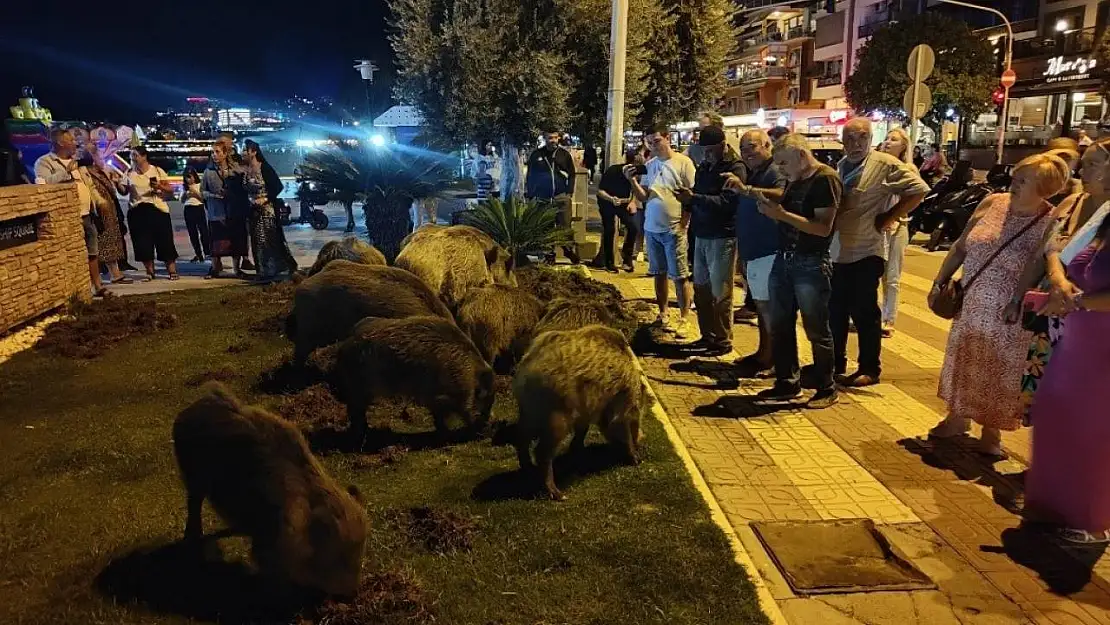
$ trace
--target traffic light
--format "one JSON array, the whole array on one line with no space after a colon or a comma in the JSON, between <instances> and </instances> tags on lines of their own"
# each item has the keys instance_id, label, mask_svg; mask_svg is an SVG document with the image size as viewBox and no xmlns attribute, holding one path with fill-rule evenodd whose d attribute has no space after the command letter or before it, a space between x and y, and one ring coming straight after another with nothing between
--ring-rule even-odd
<instances>
[{"instance_id":1,"label":"traffic light","mask_svg":"<svg viewBox=\"0 0 1110 625\"><path fill-rule=\"evenodd\" d=\"M1005 99L1005 93L1003 88L999 85L992 93L992 101L996 107L996 113L1000 119L1003 113L1002 106Z\"/></svg>"}]
</instances>

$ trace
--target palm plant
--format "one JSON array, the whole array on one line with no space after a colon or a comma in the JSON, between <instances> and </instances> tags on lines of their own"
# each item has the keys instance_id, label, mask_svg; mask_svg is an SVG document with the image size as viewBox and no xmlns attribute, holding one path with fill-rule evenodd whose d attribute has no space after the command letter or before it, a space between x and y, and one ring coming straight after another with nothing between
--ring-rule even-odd
<instances>
[{"instance_id":1,"label":"palm plant","mask_svg":"<svg viewBox=\"0 0 1110 625\"><path fill-rule=\"evenodd\" d=\"M556 228L557 207L549 202L527 201L512 195L507 201L495 198L479 203L474 210L463 214L462 223L478 228L488 234L511 254L520 263L525 262L527 254L540 254L548 252L556 246L573 239L571 228Z\"/></svg>"},{"instance_id":2,"label":"palm plant","mask_svg":"<svg viewBox=\"0 0 1110 625\"><path fill-rule=\"evenodd\" d=\"M364 204L364 212L369 239L390 261L399 253L401 240L411 232L412 226L409 210L413 200L436 197L452 183L452 177L449 159L427 150L409 146L395 146L390 148L364 147L349 147L341 142L335 147L309 153L300 168L299 174L303 178L334 189L333 197L340 201L361 199Z\"/></svg>"}]
</instances>

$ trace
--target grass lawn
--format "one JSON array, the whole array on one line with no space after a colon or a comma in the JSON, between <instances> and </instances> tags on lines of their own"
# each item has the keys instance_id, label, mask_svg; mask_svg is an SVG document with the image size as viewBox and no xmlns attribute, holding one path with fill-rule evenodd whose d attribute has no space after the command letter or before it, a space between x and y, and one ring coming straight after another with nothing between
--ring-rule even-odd
<instances>
[{"instance_id":1,"label":"grass lawn","mask_svg":"<svg viewBox=\"0 0 1110 625\"><path fill-rule=\"evenodd\" d=\"M512 447L485 440L444 446L433 444L430 420L418 410L383 404L373 411L370 424L394 432L373 450L358 454L322 449L324 464L343 483L355 483L366 497L371 525L363 567L377 602L358 613L335 606L329 614L301 613L258 584L245 565L246 542L239 538L222 539L223 559L185 560L176 545L184 526L184 497L172 452L171 424L178 411L201 393L198 384L208 377L222 378L243 399L277 408L311 428L336 422L335 405L315 387L294 398L258 383L292 353L276 322L288 307L288 292L245 287L158 294L157 310L176 316L176 323L110 345L95 359L69 357L45 350L26 351L0 367L0 623L112 624L210 621L342 624L557 625L765 623L746 575L733 558L657 422L645 422L645 461L638 467L615 465L596 432L582 457L556 464L567 502L556 503L526 495ZM512 397L501 391L493 419L515 421ZM206 506L206 531L223 527ZM326 447L327 436L319 433L310 439ZM127 307L155 300L135 297Z\"/></svg>"}]
</instances>

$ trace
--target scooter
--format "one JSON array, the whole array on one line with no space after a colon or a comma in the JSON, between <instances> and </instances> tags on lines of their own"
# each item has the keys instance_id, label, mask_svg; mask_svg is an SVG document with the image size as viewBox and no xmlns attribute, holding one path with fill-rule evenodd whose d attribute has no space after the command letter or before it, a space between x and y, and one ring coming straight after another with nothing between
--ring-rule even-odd
<instances>
[{"instance_id":1,"label":"scooter","mask_svg":"<svg viewBox=\"0 0 1110 625\"><path fill-rule=\"evenodd\" d=\"M959 161L949 175L944 176L935 183L918 208L911 213L910 222L908 226L910 239L919 232L929 234L933 233L942 222L944 217L941 208L947 197L964 190L969 186L972 176L970 161Z\"/></svg>"},{"instance_id":2,"label":"scooter","mask_svg":"<svg viewBox=\"0 0 1110 625\"><path fill-rule=\"evenodd\" d=\"M308 223L316 230L326 230L329 224L329 219L324 211L313 207L325 205L330 201L326 190L318 188L313 184L302 184L296 195L300 205L300 216L294 219L291 214L291 210L284 201L278 200L281 207L275 206L279 216L280 221L283 226L295 223L303 224Z\"/></svg>"},{"instance_id":3,"label":"scooter","mask_svg":"<svg viewBox=\"0 0 1110 625\"><path fill-rule=\"evenodd\" d=\"M924 245L927 250L934 251L940 248L942 244L956 241L962 234L977 207L990 194L1002 192L1010 187L1012 165L995 165L988 174L985 182L976 184L944 198L938 207L941 218L937 226L932 232L929 241Z\"/></svg>"}]
</instances>

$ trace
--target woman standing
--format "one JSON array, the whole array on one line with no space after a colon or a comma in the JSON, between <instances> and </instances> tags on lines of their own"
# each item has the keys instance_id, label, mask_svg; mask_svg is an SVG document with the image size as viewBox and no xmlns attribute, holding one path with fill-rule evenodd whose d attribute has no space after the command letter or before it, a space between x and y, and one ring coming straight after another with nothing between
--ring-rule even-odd
<instances>
[{"instance_id":1,"label":"woman standing","mask_svg":"<svg viewBox=\"0 0 1110 625\"><path fill-rule=\"evenodd\" d=\"M287 271L290 276L296 271L296 264L286 243L283 231L274 210L273 201L281 192L282 184L274 169L268 164L256 141L247 140L245 144L246 167L245 184L251 207L251 234L258 280L272 280L282 273Z\"/></svg>"},{"instance_id":2,"label":"woman standing","mask_svg":"<svg viewBox=\"0 0 1110 625\"><path fill-rule=\"evenodd\" d=\"M908 225L910 221L908 216L897 221L884 233L888 252L886 267L882 280L883 303L882 310L882 337L889 338L893 335L897 312L900 281L905 253L909 240ZM891 155L908 164L912 164L912 155L909 136L901 129L890 130L879 150ZM896 202L898 198L891 200Z\"/></svg>"},{"instance_id":3,"label":"woman standing","mask_svg":"<svg viewBox=\"0 0 1110 625\"><path fill-rule=\"evenodd\" d=\"M1102 139L1083 154L1081 171L1083 191L1072 195L1060 202L1055 214L1056 222L1049 232L1043 247L1037 248L1027 264L1025 274L1013 294L1012 303L1020 302L1026 291L1039 285L1059 297L1073 298L1078 292L1068 279L1066 268L1092 241L1098 226L1110 211L1110 140ZM1022 414L1027 426L1032 424L1030 409L1054 348L1064 333L1064 320L1060 317L1040 315L1027 356L1026 368L1021 387L1023 398ZM1015 313L1008 321L1016 324L1020 318Z\"/></svg>"},{"instance_id":4,"label":"woman standing","mask_svg":"<svg viewBox=\"0 0 1110 625\"><path fill-rule=\"evenodd\" d=\"M920 168L920 173L928 180L935 180L949 173L950 167L946 157L940 145L935 143L930 146L932 151L930 155L924 162Z\"/></svg>"},{"instance_id":5,"label":"woman standing","mask_svg":"<svg viewBox=\"0 0 1110 625\"><path fill-rule=\"evenodd\" d=\"M143 263L149 280L155 279L155 257L166 265L170 280L178 280L176 261L178 255L174 241L169 207L164 197L172 192L166 173L160 168L150 164L146 147L138 146L131 149L132 168L121 182L121 190L130 194L130 208L128 214L129 227L136 259Z\"/></svg>"},{"instance_id":6,"label":"woman standing","mask_svg":"<svg viewBox=\"0 0 1110 625\"><path fill-rule=\"evenodd\" d=\"M207 210L212 258L212 266L206 278L218 278L223 272L223 257L231 256L235 276L242 279L247 277L241 269L241 258L247 254L247 237L246 222L231 211L231 205L236 199L229 188L241 174L232 164L230 158L230 150L227 142L219 141L213 147L212 158L202 180L201 191Z\"/></svg>"},{"instance_id":7,"label":"woman standing","mask_svg":"<svg viewBox=\"0 0 1110 625\"><path fill-rule=\"evenodd\" d=\"M1030 517L1059 524L1061 538L1070 542L1086 544L1110 542L1110 456L1106 447L1110 434L1110 421L1106 417L1106 407L1110 402L1110 388L1107 384L1107 373L1110 369L1110 348L1106 342L1110 332L1110 249L1106 244L1110 236L1110 218L1098 222L1093 242L1083 248L1066 267L1071 295L1054 292L1047 307L1038 312L1067 318L1067 330L1054 351L1052 363L1041 382L1032 412L1037 425L1033 435L1032 463L1026 477L1026 511Z\"/></svg>"},{"instance_id":8,"label":"woman standing","mask_svg":"<svg viewBox=\"0 0 1110 625\"><path fill-rule=\"evenodd\" d=\"M184 209L184 217L194 252L191 262L203 262L210 254L210 244L208 224L201 187L200 178L195 169L187 167L183 176L182 202Z\"/></svg>"},{"instance_id":9,"label":"woman standing","mask_svg":"<svg viewBox=\"0 0 1110 625\"><path fill-rule=\"evenodd\" d=\"M948 416L930 431L930 436L944 438L966 434L973 419L984 427L979 451L990 456L1001 456L1001 430L1014 430L1021 426L1019 387L1031 334L1019 326L1006 323L1004 316L1012 314L1011 295L1020 278L1026 260L1042 241L1051 223L1051 206L1046 200L1062 189L1069 175L1066 164L1058 157L1042 154L1026 158L1015 167L1010 193L989 195L977 209L964 232L948 252L928 297L930 307L958 269L963 268L964 301L952 324L941 374L938 396L948 403Z\"/></svg>"},{"instance_id":10,"label":"woman standing","mask_svg":"<svg viewBox=\"0 0 1110 625\"><path fill-rule=\"evenodd\" d=\"M96 143L88 143L85 147L85 156L82 160L83 177L88 185L96 213L99 219L98 228L98 259L107 269L113 284L133 284L133 279L124 276L120 268L120 263L126 261L126 250L119 218L121 213L116 187L117 174L109 174L99 156Z\"/></svg>"}]
</instances>

